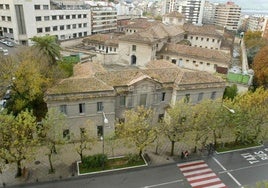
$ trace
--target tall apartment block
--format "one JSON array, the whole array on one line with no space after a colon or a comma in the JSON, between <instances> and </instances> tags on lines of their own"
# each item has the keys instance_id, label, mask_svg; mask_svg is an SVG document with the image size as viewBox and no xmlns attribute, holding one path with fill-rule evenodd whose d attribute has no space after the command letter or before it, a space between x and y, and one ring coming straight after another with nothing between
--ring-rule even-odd
<instances>
[{"instance_id":1,"label":"tall apartment block","mask_svg":"<svg viewBox=\"0 0 268 188\"><path fill-rule=\"evenodd\" d=\"M233 2L230 2L230 1L226 3L225 4L221 3L216 6L215 15L215 25L221 26L226 28L228 30L236 31L238 28L238 26L241 14L241 7L240 7Z\"/></svg>"},{"instance_id":2,"label":"tall apartment block","mask_svg":"<svg viewBox=\"0 0 268 188\"><path fill-rule=\"evenodd\" d=\"M214 21L216 20L214 20L216 8L216 4L214 3L208 2L210 1L205 1L203 15L203 19L202 23L205 24L214 24Z\"/></svg>"},{"instance_id":3,"label":"tall apartment block","mask_svg":"<svg viewBox=\"0 0 268 188\"><path fill-rule=\"evenodd\" d=\"M96 7L91 7L91 14L92 32L93 34L100 33L105 33L109 32L116 31L117 27L117 11L114 7L106 6L94 6Z\"/></svg>"},{"instance_id":4,"label":"tall apartment block","mask_svg":"<svg viewBox=\"0 0 268 188\"><path fill-rule=\"evenodd\" d=\"M268 39L268 17L265 17L265 19L264 23L262 36L263 38Z\"/></svg>"},{"instance_id":5,"label":"tall apartment block","mask_svg":"<svg viewBox=\"0 0 268 188\"><path fill-rule=\"evenodd\" d=\"M163 13L166 14L175 11L177 11L185 16L185 18L186 22L190 23L197 24L201 25L202 23L203 12L205 1L206 0L166 0L164 1L163 10L164 8Z\"/></svg>"}]
</instances>

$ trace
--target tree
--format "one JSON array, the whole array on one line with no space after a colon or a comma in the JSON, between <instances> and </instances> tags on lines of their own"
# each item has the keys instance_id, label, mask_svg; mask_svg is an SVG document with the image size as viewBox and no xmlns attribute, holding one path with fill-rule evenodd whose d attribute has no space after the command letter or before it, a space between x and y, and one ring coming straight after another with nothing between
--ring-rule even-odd
<instances>
[{"instance_id":1,"label":"tree","mask_svg":"<svg viewBox=\"0 0 268 188\"><path fill-rule=\"evenodd\" d=\"M118 135L122 138L126 139L129 142L133 143L139 151L139 153L140 157L145 147L154 142L154 141L156 137L156 132L154 127L152 127L152 114L153 114L152 110L144 108L143 106L140 106L136 108L131 110L127 110L124 115L125 117L125 122L119 122L117 125Z\"/></svg>"},{"instance_id":2,"label":"tree","mask_svg":"<svg viewBox=\"0 0 268 188\"><path fill-rule=\"evenodd\" d=\"M255 78L258 85L263 87L268 88L268 46L266 46L262 48L261 49L256 55L254 59L253 67L254 73Z\"/></svg>"},{"instance_id":3,"label":"tree","mask_svg":"<svg viewBox=\"0 0 268 188\"><path fill-rule=\"evenodd\" d=\"M39 138L41 141L46 147L48 151L47 155L50 166L50 171L49 169L50 174L55 172L52 161L52 156L57 153L56 145L57 146L64 144L64 140L62 134L63 127L65 122L65 116L58 111L58 110L52 108L48 110L48 112L46 116L39 125L39 131L38 129Z\"/></svg>"},{"instance_id":4,"label":"tree","mask_svg":"<svg viewBox=\"0 0 268 188\"><path fill-rule=\"evenodd\" d=\"M114 155L114 150L118 144L119 141L117 135L114 133L109 134L107 137L103 138L105 139L106 146L107 144L109 149L110 148L112 155L113 157Z\"/></svg>"},{"instance_id":5,"label":"tree","mask_svg":"<svg viewBox=\"0 0 268 188\"><path fill-rule=\"evenodd\" d=\"M191 105L188 103L183 102L185 101L178 101L180 102L176 102L176 104L168 109L162 125L161 131L167 136L171 143L171 154L169 155L173 156L174 154L174 149L175 143L180 141L185 135L185 134L189 129L191 124L190 124L192 116L191 111Z\"/></svg>"},{"instance_id":6,"label":"tree","mask_svg":"<svg viewBox=\"0 0 268 188\"><path fill-rule=\"evenodd\" d=\"M238 89L236 84L232 84L231 86L227 86L225 89L224 93L223 98L227 98L234 99L234 98L238 93Z\"/></svg>"},{"instance_id":7,"label":"tree","mask_svg":"<svg viewBox=\"0 0 268 188\"><path fill-rule=\"evenodd\" d=\"M16 177L20 177L22 174L22 162L28 159L33 159L34 149L39 140L35 137L36 129L36 120L32 113L26 110L21 112L15 118L13 115L3 114L0 115L2 120L0 127L0 134L3 136L1 142L2 141L0 151L0 158L4 159L8 162L13 163L14 161L17 165L17 172Z\"/></svg>"},{"instance_id":8,"label":"tree","mask_svg":"<svg viewBox=\"0 0 268 188\"><path fill-rule=\"evenodd\" d=\"M61 55L60 54L60 49L61 49L59 45L56 40L56 36L50 35L44 35L46 36L39 37L35 36L31 39L34 43L33 48L38 48L41 53L42 54L46 56L51 60L51 64L54 65L55 65L58 59L60 59Z\"/></svg>"},{"instance_id":9,"label":"tree","mask_svg":"<svg viewBox=\"0 0 268 188\"><path fill-rule=\"evenodd\" d=\"M242 144L249 144L257 142L263 137L262 133L267 132L268 112L267 103L268 105L268 91L262 88L258 88L256 91L252 92L251 91L237 96L232 102L233 107L234 105L235 112L233 120L233 124L235 132L236 138L236 142Z\"/></svg>"},{"instance_id":10,"label":"tree","mask_svg":"<svg viewBox=\"0 0 268 188\"><path fill-rule=\"evenodd\" d=\"M261 31L249 31L245 33L244 38L245 43L247 50L247 54L249 65L252 65L254 58L257 53L263 46L267 45L267 41L266 40L262 38L262 34Z\"/></svg>"}]
</instances>

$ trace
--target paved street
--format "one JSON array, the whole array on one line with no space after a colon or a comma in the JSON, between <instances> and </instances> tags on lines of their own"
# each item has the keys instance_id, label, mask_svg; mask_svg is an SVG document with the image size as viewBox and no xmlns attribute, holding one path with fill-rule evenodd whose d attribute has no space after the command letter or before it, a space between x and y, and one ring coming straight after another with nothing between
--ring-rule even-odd
<instances>
[{"instance_id":1,"label":"paved street","mask_svg":"<svg viewBox=\"0 0 268 188\"><path fill-rule=\"evenodd\" d=\"M257 148L221 154L215 154L212 156L203 156L196 159L191 159L182 160L178 158L174 161L169 161L169 164L126 171L104 174L85 176L75 177L67 180L50 182L46 183L29 185L26 187L46 188L53 187L57 188L63 187L67 188L72 187L81 188L85 187L118 188L154 188L152 187L161 188L185 188L209 186L220 188L223 187L235 188L248 186L253 187L256 182L268 180L268 148L266 147Z\"/></svg>"}]
</instances>

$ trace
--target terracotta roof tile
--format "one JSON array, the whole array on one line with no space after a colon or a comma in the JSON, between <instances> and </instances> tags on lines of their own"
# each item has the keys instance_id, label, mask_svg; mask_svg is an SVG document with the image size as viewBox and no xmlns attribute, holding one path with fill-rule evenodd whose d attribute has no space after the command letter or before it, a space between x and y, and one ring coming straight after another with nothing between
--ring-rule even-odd
<instances>
[{"instance_id":1,"label":"terracotta roof tile","mask_svg":"<svg viewBox=\"0 0 268 188\"><path fill-rule=\"evenodd\" d=\"M180 18L184 18L186 17L182 14L176 11L175 11L168 13L163 16L170 17Z\"/></svg>"},{"instance_id":2,"label":"terracotta roof tile","mask_svg":"<svg viewBox=\"0 0 268 188\"><path fill-rule=\"evenodd\" d=\"M113 34L93 34L95 35L91 35L87 37L82 40L83 43L93 43L97 44L114 45L118 45L118 37L120 36Z\"/></svg>"},{"instance_id":3,"label":"terracotta roof tile","mask_svg":"<svg viewBox=\"0 0 268 188\"><path fill-rule=\"evenodd\" d=\"M203 48L196 47L178 44L167 44L161 49L160 53L170 54L174 54L179 55L185 57L191 57L201 59L207 59L223 63L229 64L229 63L231 60L231 58L229 54L223 52L218 50L214 50Z\"/></svg>"},{"instance_id":4,"label":"terracotta roof tile","mask_svg":"<svg viewBox=\"0 0 268 188\"><path fill-rule=\"evenodd\" d=\"M183 24L183 29L190 34L194 34L207 36L211 36L215 37L222 38L221 34L216 30L216 26L212 25L205 25L199 26L187 23L189 24Z\"/></svg>"}]
</instances>

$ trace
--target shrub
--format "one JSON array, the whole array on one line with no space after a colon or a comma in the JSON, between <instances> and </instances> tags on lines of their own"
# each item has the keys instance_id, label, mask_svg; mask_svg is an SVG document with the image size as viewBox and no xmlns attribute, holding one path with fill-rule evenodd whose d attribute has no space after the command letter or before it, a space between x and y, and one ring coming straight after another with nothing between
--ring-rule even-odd
<instances>
[{"instance_id":1,"label":"shrub","mask_svg":"<svg viewBox=\"0 0 268 188\"><path fill-rule=\"evenodd\" d=\"M107 155L103 154L95 154L95 155L84 157L82 160L82 167L85 168L96 168L101 167L106 164L108 160Z\"/></svg>"},{"instance_id":2,"label":"shrub","mask_svg":"<svg viewBox=\"0 0 268 188\"><path fill-rule=\"evenodd\" d=\"M138 163L141 159L139 155L137 154L129 154L125 157L127 157L127 164L129 164L129 165Z\"/></svg>"}]
</instances>

